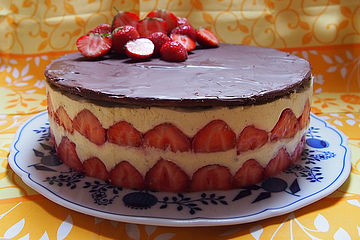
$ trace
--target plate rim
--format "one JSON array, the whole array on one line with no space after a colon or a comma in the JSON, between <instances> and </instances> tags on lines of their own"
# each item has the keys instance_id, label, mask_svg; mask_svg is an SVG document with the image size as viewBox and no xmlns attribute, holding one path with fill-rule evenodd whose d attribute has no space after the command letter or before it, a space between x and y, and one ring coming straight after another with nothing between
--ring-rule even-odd
<instances>
[{"instance_id":1,"label":"plate rim","mask_svg":"<svg viewBox=\"0 0 360 240\"><path fill-rule=\"evenodd\" d=\"M20 167L16 161L16 157L20 152L17 145L25 128L32 122L43 116L47 111L45 110L34 115L22 124L17 130L13 141L10 147L10 152L8 158L9 165L18 176L30 187L46 198L53 202L69 209L75 211L92 216L111 220L130 223L172 227L190 227L213 226L219 226L241 224L257 221L285 214L299 209L312 203L320 200L333 192L337 189L345 182L349 175L351 170L351 152L348 146L348 140L347 136L335 127L311 112L310 116L323 124L325 128L329 128L339 136L341 141L339 145L344 149L344 153L342 161L342 168L340 172L333 181L326 186L313 193L279 207L266 208L261 211L245 215L225 218L191 217L184 219L168 218L156 216L141 216L140 214L136 216L123 214L113 213L81 205L80 203L70 201L40 184L31 177L31 173ZM310 202L306 200L317 195L316 200Z\"/></svg>"}]
</instances>

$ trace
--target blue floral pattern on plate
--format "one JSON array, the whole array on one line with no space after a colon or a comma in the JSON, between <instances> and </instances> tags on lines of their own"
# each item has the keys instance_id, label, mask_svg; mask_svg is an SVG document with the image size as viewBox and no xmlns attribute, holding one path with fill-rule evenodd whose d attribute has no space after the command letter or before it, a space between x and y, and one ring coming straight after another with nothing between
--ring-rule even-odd
<instances>
[{"instance_id":1,"label":"blue floral pattern on plate","mask_svg":"<svg viewBox=\"0 0 360 240\"><path fill-rule=\"evenodd\" d=\"M228 191L214 191L191 193L166 193L125 189L112 185L108 182L95 179L74 171L65 165L57 158L54 146L49 141L49 126L46 112L42 112L31 119L19 129L12 146L9 158L9 163L16 173L30 186L49 199L71 209L87 214L108 219L144 224L171 226L201 226L234 224L250 222L286 213L307 205L326 196L337 189L348 177L350 170L350 155L346 138L343 134L315 115L311 115L311 121L306 140L306 148L300 160L285 171L275 177L267 179L256 185Z\"/></svg>"}]
</instances>

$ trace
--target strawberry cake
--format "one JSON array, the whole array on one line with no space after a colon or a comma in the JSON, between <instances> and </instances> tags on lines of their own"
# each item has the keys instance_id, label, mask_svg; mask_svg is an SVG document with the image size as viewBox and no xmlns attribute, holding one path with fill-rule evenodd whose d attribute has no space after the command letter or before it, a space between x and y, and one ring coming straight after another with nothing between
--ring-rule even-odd
<instances>
[{"instance_id":1,"label":"strawberry cake","mask_svg":"<svg viewBox=\"0 0 360 240\"><path fill-rule=\"evenodd\" d=\"M312 93L311 65L305 60L279 50L242 45L220 44L219 48L197 49L183 62L167 62L157 58L139 62L124 58L108 56L98 60L86 59L79 53L68 54L52 62L46 69L48 107L50 127L55 143L58 156L63 162L75 170L126 188L178 192L233 189L255 184L263 179L271 177L284 170L300 158L305 144L305 136L309 123L310 105Z\"/></svg>"}]
</instances>

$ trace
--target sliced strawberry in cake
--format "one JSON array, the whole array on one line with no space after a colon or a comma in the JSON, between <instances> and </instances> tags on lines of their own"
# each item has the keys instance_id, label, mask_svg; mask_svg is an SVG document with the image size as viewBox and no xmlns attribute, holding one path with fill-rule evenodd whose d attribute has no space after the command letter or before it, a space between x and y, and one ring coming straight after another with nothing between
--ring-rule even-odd
<instances>
[{"instance_id":1,"label":"sliced strawberry in cake","mask_svg":"<svg viewBox=\"0 0 360 240\"><path fill-rule=\"evenodd\" d=\"M194 152L203 153L217 152L222 151L226 151L235 147L236 137L235 133L231 129L224 121L220 120L214 120L197 132L193 139L192 144L193 150Z\"/></svg>"},{"instance_id":2,"label":"sliced strawberry in cake","mask_svg":"<svg viewBox=\"0 0 360 240\"><path fill-rule=\"evenodd\" d=\"M298 160L299 160L305 148L305 137L304 135L301 139L301 140L297 145L295 149L291 155L291 162L292 164L296 162Z\"/></svg>"},{"instance_id":3,"label":"sliced strawberry in cake","mask_svg":"<svg viewBox=\"0 0 360 240\"><path fill-rule=\"evenodd\" d=\"M76 152L76 145L72 142L66 137L63 137L60 143L56 148L59 159L64 163L77 171L81 172L85 169L84 168Z\"/></svg>"},{"instance_id":4,"label":"sliced strawberry in cake","mask_svg":"<svg viewBox=\"0 0 360 240\"><path fill-rule=\"evenodd\" d=\"M273 129L272 129L270 138L272 142L273 141L274 141L285 138L291 138L295 136L299 129L299 126L298 121L295 115L291 109L285 109L281 114L281 115L278 121Z\"/></svg>"},{"instance_id":5,"label":"sliced strawberry in cake","mask_svg":"<svg viewBox=\"0 0 360 240\"><path fill-rule=\"evenodd\" d=\"M109 127L109 128L107 132L107 137L109 142L114 143L121 146L126 146L137 147L141 146L142 142L142 134L135 128L129 123L125 121L121 121Z\"/></svg>"},{"instance_id":6,"label":"sliced strawberry in cake","mask_svg":"<svg viewBox=\"0 0 360 240\"><path fill-rule=\"evenodd\" d=\"M173 125L169 123L165 123L158 125L144 134L144 146L157 148L165 150L169 149L173 152L183 152L191 150L191 144L189 139L183 132Z\"/></svg>"},{"instance_id":7,"label":"sliced strawberry in cake","mask_svg":"<svg viewBox=\"0 0 360 240\"><path fill-rule=\"evenodd\" d=\"M127 161L123 161L119 163L110 171L109 176L110 182L114 185L132 189L144 189L144 179L143 177L137 169L128 162Z\"/></svg>"},{"instance_id":8,"label":"sliced strawberry in cake","mask_svg":"<svg viewBox=\"0 0 360 240\"><path fill-rule=\"evenodd\" d=\"M87 176L94 177L103 180L107 180L109 176L108 172L105 165L104 164L100 159L96 157L92 157L84 161L83 164L84 170Z\"/></svg>"},{"instance_id":9,"label":"sliced strawberry in cake","mask_svg":"<svg viewBox=\"0 0 360 240\"><path fill-rule=\"evenodd\" d=\"M242 132L240 134L237 142L237 146L238 154L249 150L254 150L254 149L262 147L268 140L268 134L266 131L256 128L255 127L251 125L244 128Z\"/></svg>"},{"instance_id":10,"label":"sliced strawberry in cake","mask_svg":"<svg viewBox=\"0 0 360 240\"><path fill-rule=\"evenodd\" d=\"M310 121L310 104L308 99L305 104L303 112L299 118L298 117L299 124L299 128L302 129L308 125Z\"/></svg>"},{"instance_id":11,"label":"sliced strawberry in cake","mask_svg":"<svg viewBox=\"0 0 360 240\"><path fill-rule=\"evenodd\" d=\"M49 116L54 119L55 117L55 111L53 107L51 98L49 94L47 94L47 108Z\"/></svg>"},{"instance_id":12,"label":"sliced strawberry in cake","mask_svg":"<svg viewBox=\"0 0 360 240\"><path fill-rule=\"evenodd\" d=\"M290 161L290 157L286 149L282 148L277 152L277 153L275 157L271 159L269 163L267 165L264 172L265 176L265 178L267 177L271 177L276 175L284 170L288 168L291 163Z\"/></svg>"},{"instance_id":13,"label":"sliced strawberry in cake","mask_svg":"<svg viewBox=\"0 0 360 240\"><path fill-rule=\"evenodd\" d=\"M66 111L63 106L60 106L56 111L55 115L55 119L56 121L59 125L64 127L64 129L71 133L73 133L73 123L71 119L68 115Z\"/></svg>"},{"instance_id":14,"label":"sliced strawberry in cake","mask_svg":"<svg viewBox=\"0 0 360 240\"><path fill-rule=\"evenodd\" d=\"M263 179L264 175L264 169L257 161L253 159L248 159L235 174L233 178L233 186L236 187L240 187L249 186L255 184L259 182Z\"/></svg>"},{"instance_id":15,"label":"sliced strawberry in cake","mask_svg":"<svg viewBox=\"0 0 360 240\"><path fill-rule=\"evenodd\" d=\"M182 192L187 191L189 182L189 178L185 172L173 162L167 160L161 159L146 173L145 180L148 189L159 191L174 192Z\"/></svg>"},{"instance_id":16,"label":"sliced strawberry in cake","mask_svg":"<svg viewBox=\"0 0 360 240\"><path fill-rule=\"evenodd\" d=\"M208 165L203 167L199 169L193 174L190 187L190 191L196 191L217 190L226 190L231 189L232 185L232 176L228 168L220 165L215 164L213 165Z\"/></svg>"},{"instance_id":17,"label":"sliced strawberry in cake","mask_svg":"<svg viewBox=\"0 0 360 240\"><path fill-rule=\"evenodd\" d=\"M105 143L106 139L106 131L102 126L100 122L96 116L93 113L86 109L84 109L76 115L73 121L73 128L88 139L90 141L98 145L101 145Z\"/></svg>"}]
</instances>

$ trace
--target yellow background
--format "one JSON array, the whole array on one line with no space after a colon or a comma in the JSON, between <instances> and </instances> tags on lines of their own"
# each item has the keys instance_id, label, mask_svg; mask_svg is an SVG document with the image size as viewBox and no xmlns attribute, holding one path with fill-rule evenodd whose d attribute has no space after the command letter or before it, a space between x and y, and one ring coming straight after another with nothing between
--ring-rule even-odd
<instances>
[{"instance_id":1,"label":"yellow background","mask_svg":"<svg viewBox=\"0 0 360 240\"><path fill-rule=\"evenodd\" d=\"M209 0L146 0L140 1L120 0L116 1L104 0L100 1L90 0L0 0L0 238L14 229L20 229L12 239L53 239L65 237L69 239L218 239L286 239L356 239L360 237L360 0ZM310 61L315 79L312 111L344 132L349 138L349 145L352 151L352 169L350 177L345 184L329 197L289 214L249 224L206 228L176 228L147 226L108 221L92 217L66 209L46 199L26 186L9 167L7 160L10 145L19 126L37 112L45 110L46 106L43 71L45 67L52 60L67 52L76 51L75 43L77 38L84 34L99 23L110 23L117 9L134 11L143 17L151 10L165 8L172 11L178 16L187 17L195 27L203 26L211 29L223 42L276 48L293 53ZM327 227L318 229L318 222Z\"/></svg>"}]
</instances>

